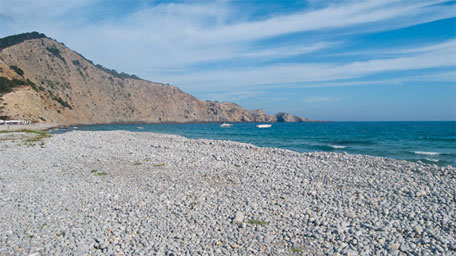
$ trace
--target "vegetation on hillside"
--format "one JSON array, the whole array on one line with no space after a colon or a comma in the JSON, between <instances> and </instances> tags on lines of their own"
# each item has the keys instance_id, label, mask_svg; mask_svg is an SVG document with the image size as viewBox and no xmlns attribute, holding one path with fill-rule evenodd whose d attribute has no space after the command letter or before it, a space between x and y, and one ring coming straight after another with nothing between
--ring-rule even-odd
<instances>
[{"instance_id":1,"label":"vegetation on hillside","mask_svg":"<svg viewBox=\"0 0 456 256\"><path fill-rule=\"evenodd\" d=\"M2 50L10 46L18 44L27 40L42 38L46 37L44 34L36 32L31 32L27 33L24 33L16 35L8 36L0 39L0 50Z\"/></svg>"},{"instance_id":2,"label":"vegetation on hillside","mask_svg":"<svg viewBox=\"0 0 456 256\"><path fill-rule=\"evenodd\" d=\"M90 60L86 58L81 54L76 52L79 56L88 62L93 65L97 68L105 72L110 74L115 77L122 79L128 78L130 79L143 80L136 75L132 74L131 75L127 73L122 72L120 73L117 71L116 70L107 68L99 64L94 64L93 61ZM81 63L77 60L73 60L72 63L77 66L81 66Z\"/></svg>"},{"instance_id":3,"label":"vegetation on hillside","mask_svg":"<svg viewBox=\"0 0 456 256\"><path fill-rule=\"evenodd\" d=\"M9 80L8 78L4 77L0 77L0 94L3 94L11 92L13 88L20 86L27 85L31 86L32 88L36 89L36 85L31 81L28 79L25 80L25 81L17 79Z\"/></svg>"},{"instance_id":4,"label":"vegetation on hillside","mask_svg":"<svg viewBox=\"0 0 456 256\"><path fill-rule=\"evenodd\" d=\"M62 55L61 57L60 50L54 46L50 46L52 47L46 47L47 52L48 51L56 57L60 59L65 63L67 62L65 60Z\"/></svg>"},{"instance_id":5,"label":"vegetation on hillside","mask_svg":"<svg viewBox=\"0 0 456 256\"><path fill-rule=\"evenodd\" d=\"M10 66L9 66L12 70L16 72L19 76L23 76L24 73L23 70L16 66L12 65Z\"/></svg>"},{"instance_id":6,"label":"vegetation on hillside","mask_svg":"<svg viewBox=\"0 0 456 256\"><path fill-rule=\"evenodd\" d=\"M51 94L51 98L59 103L62 107L66 108L73 109L69 103L68 103L58 96L53 95L51 92L48 94Z\"/></svg>"},{"instance_id":7,"label":"vegetation on hillside","mask_svg":"<svg viewBox=\"0 0 456 256\"><path fill-rule=\"evenodd\" d=\"M81 54L76 52L79 56L88 62L93 65L97 68L113 76L121 79L125 79L126 78L130 79L143 80L136 75L122 72L120 73L117 71L116 70L107 68L99 64L94 64L93 61L90 60L86 58ZM73 60L72 62L74 66L82 67L82 64L77 60Z\"/></svg>"},{"instance_id":8,"label":"vegetation on hillside","mask_svg":"<svg viewBox=\"0 0 456 256\"><path fill-rule=\"evenodd\" d=\"M141 79L137 76L133 74L132 75L122 72L120 73L113 69L110 69L103 66L99 64L96 64L95 66L100 69L110 74L115 77L123 79L125 78L134 79L140 80Z\"/></svg>"},{"instance_id":9,"label":"vegetation on hillside","mask_svg":"<svg viewBox=\"0 0 456 256\"><path fill-rule=\"evenodd\" d=\"M0 94L11 92L14 87L17 87L21 85L24 85L24 82L20 80L16 79L10 80L8 78L4 77L0 77Z\"/></svg>"}]
</instances>

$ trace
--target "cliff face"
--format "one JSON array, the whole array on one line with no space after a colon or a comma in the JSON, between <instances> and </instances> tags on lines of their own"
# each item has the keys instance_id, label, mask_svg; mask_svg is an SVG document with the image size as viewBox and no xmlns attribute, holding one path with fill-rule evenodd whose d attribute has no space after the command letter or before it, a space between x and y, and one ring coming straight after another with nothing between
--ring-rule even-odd
<instances>
[{"instance_id":1,"label":"cliff face","mask_svg":"<svg viewBox=\"0 0 456 256\"><path fill-rule=\"evenodd\" d=\"M274 116L267 115L261 110L247 110L235 104L204 101L199 100L175 87L133 78L124 78L114 75L95 66L80 55L61 44L46 37L27 40L7 47L0 50L0 78L17 81L22 83L9 92L3 93L0 99L0 116L6 116L10 118L66 124L78 123L82 124L124 122L146 122L151 123L174 122L178 123L193 122L274 122L278 121L293 122L308 121L307 119L291 116L281 113Z\"/></svg>"}]
</instances>

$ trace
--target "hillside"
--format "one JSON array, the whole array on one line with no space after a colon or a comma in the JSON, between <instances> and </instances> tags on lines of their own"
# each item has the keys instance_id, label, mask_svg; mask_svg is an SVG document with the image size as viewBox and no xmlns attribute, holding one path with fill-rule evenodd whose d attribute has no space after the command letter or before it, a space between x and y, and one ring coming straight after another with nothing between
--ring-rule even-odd
<instances>
[{"instance_id":1,"label":"hillside","mask_svg":"<svg viewBox=\"0 0 456 256\"><path fill-rule=\"evenodd\" d=\"M129 122L166 123L207 122L297 122L310 120L281 113L273 116L267 115L261 110L247 110L233 103L201 101L173 86L142 80L136 76L116 72L95 64L60 43L41 34L34 32L3 38L0 42L0 114L2 118L22 119L40 122L49 122L63 124L83 124Z\"/></svg>"}]
</instances>

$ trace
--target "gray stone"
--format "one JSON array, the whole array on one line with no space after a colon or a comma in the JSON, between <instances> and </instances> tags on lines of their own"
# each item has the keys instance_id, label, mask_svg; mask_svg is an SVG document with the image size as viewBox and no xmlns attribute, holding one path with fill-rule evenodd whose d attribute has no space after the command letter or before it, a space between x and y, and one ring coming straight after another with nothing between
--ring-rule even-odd
<instances>
[{"instance_id":1,"label":"gray stone","mask_svg":"<svg viewBox=\"0 0 456 256\"><path fill-rule=\"evenodd\" d=\"M350 218L352 219L356 217L356 215L354 211L350 210L348 211L346 211L344 215L345 217Z\"/></svg>"},{"instance_id":2,"label":"gray stone","mask_svg":"<svg viewBox=\"0 0 456 256\"><path fill-rule=\"evenodd\" d=\"M235 216L234 218L234 222L237 223L241 223L243 222L245 217L243 213L239 211L238 211Z\"/></svg>"}]
</instances>

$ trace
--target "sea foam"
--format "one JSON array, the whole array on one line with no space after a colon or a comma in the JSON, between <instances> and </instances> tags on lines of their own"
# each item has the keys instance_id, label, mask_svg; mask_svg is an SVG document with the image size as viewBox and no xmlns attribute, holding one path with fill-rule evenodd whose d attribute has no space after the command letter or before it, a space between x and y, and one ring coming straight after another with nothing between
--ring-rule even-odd
<instances>
[{"instance_id":1,"label":"sea foam","mask_svg":"<svg viewBox=\"0 0 456 256\"><path fill-rule=\"evenodd\" d=\"M415 151L412 153L422 155L439 155L442 153L435 152L431 152L419 151Z\"/></svg>"},{"instance_id":2,"label":"sea foam","mask_svg":"<svg viewBox=\"0 0 456 256\"><path fill-rule=\"evenodd\" d=\"M341 149L346 148L346 146L334 145L329 145L329 147L336 149Z\"/></svg>"}]
</instances>

